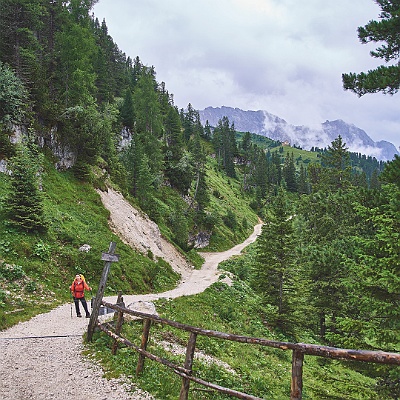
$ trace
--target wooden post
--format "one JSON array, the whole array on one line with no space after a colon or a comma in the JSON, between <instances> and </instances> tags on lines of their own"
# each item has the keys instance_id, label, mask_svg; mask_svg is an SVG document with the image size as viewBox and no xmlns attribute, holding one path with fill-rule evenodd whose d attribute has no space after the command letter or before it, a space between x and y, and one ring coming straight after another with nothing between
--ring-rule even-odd
<instances>
[{"instance_id":1,"label":"wooden post","mask_svg":"<svg viewBox=\"0 0 400 400\"><path fill-rule=\"evenodd\" d=\"M109 250L108 253L102 253L102 259L105 263L101 279L99 285L94 303L90 320L88 327L87 336L87 341L92 341L93 334L98 320L99 311L104 293L109 272L112 262L115 262L119 260L119 256L114 253L116 246L116 242L110 242Z\"/></svg>"},{"instance_id":2,"label":"wooden post","mask_svg":"<svg viewBox=\"0 0 400 400\"><path fill-rule=\"evenodd\" d=\"M146 318L143 322L143 330L141 342L141 349L146 351L147 347L148 341L151 324L151 320ZM143 354L139 354L138 362L136 370L136 375L138 375L142 372L144 365L145 356Z\"/></svg>"},{"instance_id":3,"label":"wooden post","mask_svg":"<svg viewBox=\"0 0 400 400\"><path fill-rule=\"evenodd\" d=\"M115 333L118 337L121 332L122 328L122 324L124 323L124 315L123 311L118 311L117 322L115 326ZM114 342L111 350L111 354L113 355L117 354L118 344L118 340L114 340ZM124 304L124 300L121 292L118 292L117 304L120 305L125 306Z\"/></svg>"},{"instance_id":4,"label":"wooden post","mask_svg":"<svg viewBox=\"0 0 400 400\"><path fill-rule=\"evenodd\" d=\"M304 353L298 350L293 350L292 359L292 368L291 391L291 395L290 400L302 400L302 389L303 385L302 376L302 370L304 357Z\"/></svg>"},{"instance_id":5,"label":"wooden post","mask_svg":"<svg viewBox=\"0 0 400 400\"><path fill-rule=\"evenodd\" d=\"M189 370L191 376L192 371L193 361L197 336L197 334L192 332L190 335L186 352L186 356L185 363L184 365L185 369ZM179 400L187 400L189 392L190 380L186 378L182 378L182 383Z\"/></svg>"}]
</instances>

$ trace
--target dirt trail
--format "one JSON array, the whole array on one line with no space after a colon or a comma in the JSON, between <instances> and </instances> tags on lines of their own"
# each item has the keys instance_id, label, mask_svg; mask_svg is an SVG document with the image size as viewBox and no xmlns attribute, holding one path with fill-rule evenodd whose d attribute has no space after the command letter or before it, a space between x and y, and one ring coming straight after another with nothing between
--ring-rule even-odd
<instances>
[{"instance_id":1,"label":"dirt trail","mask_svg":"<svg viewBox=\"0 0 400 400\"><path fill-rule=\"evenodd\" d=\"M84 318L76 318L70 304L65 304L47 313L39 315L0 333L0 399L5 400L73 400L82 397L88 400L108 400L153 399L150 395L134 388L131 384L117 380L104 379L102 370L80 354L83 348L82 335L87 328L88 320ZM110 223L118 235L132 246L142 251L151 250L155 255L165 258L183 277L177 288L163 293L142 295L123 296L126 304L139 301L151 301L161 298L172 298L200 293L219 279L219 274L217 270L218 264L234 255L240 254L243 248L255 240L261 231L261 224L255 226L253 234L243 243L221 253L202 253L206 261L201 270L193 270L173 247L162 238L156 225L129 205L120 194L110 190L109 192L101 192L101 197L104 204L110 211ZM107 302L115 302L116 297L106 297Z\"/></svg>"}]
</instances>

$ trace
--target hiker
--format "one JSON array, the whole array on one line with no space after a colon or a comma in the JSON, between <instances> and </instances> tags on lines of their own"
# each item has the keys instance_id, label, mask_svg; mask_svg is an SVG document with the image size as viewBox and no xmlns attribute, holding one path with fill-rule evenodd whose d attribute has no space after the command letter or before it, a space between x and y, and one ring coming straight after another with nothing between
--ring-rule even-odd
<instances>
[{"instance_id":1,"label":"hiker","mask_svg":"<svg viewBox=\"0 0 400 400\"><path fill-rule=\"evenodd\" d=\"M90 314L88 310L87 303L85 297L84 291L87 290L91 291L92 289L87 284L80 274L77 274L73 283L71 284L70 289L74 300L77 317L81 317L81 315L79 305L79 301L81 302L84 309L86 313L86 318L90 318Z\"/></svg>"}]
</instances>

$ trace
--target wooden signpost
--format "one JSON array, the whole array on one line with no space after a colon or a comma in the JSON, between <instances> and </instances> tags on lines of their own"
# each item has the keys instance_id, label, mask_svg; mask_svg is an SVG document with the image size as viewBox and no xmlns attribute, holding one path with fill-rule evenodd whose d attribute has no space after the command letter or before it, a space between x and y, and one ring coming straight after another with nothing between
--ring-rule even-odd
<instances>
[{"instance_id":1,"label":"wooden signpost","mask_svg":"<svg viewBox=\"0 0 400 400\"><path fill-rule=\"evenodd\" d=\"M112 262L119 262L119 255L114 253L116 246L116 242L110 242L109 249L107 253L102 253L102 257L101 259L105 262L102 275L94 302L91 315L87 333L87 340L92 341L93 334L98 320L99 311L104 294L105 289L108 276Z\"/></svg>"}]
</instances>

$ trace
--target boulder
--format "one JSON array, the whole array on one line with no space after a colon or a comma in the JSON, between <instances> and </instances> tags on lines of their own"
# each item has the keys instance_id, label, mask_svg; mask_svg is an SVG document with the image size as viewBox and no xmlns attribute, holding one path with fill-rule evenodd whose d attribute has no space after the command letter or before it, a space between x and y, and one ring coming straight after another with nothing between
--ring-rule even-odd
<instances>
[{"instance_id":1,"label":"boulder","mask_svg":"<svg viewBox=\"0 0 400 400\"><path fill-rule=\"evenodd\" d=\"M125 308L143 313L154 315L158 315L156 308L153 302L145 301L138 301L130 304ZM126 320L135 320L142 319L142 318L128 314L124 314L125 321Z\"/></svg>"}]
</instances>

